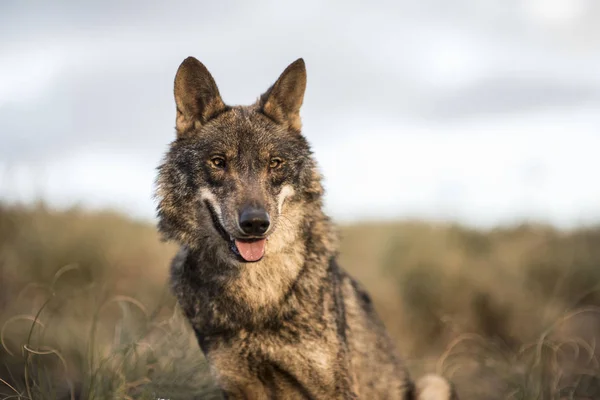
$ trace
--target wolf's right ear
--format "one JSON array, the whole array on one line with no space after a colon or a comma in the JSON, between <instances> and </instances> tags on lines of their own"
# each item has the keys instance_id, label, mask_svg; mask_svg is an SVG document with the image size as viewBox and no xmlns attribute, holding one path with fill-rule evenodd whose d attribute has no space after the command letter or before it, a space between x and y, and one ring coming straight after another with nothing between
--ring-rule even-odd
<instances>
[{"instance_id":1,"label":"wolf's right ear","mask_svg":"<svg viewBox=\"0 0 600 400\"><path fill-rule=\"evenodd\" d=\"M268 117L289 129L293 131L299 132L301 128L301 121L299 113L303 101L306 85L306 70L304 60L300 58L288 66L280 76L273 86L266 91L259 99L259 105L262 112Z\"/></svg>"},{"instance_id":2,"label":"wolf's right ear","mask_svg":"<svg viewBox=\"0 0 600 400\"><path fill-rule=\"evenodd\" d=\"M188 57L181 63L176 74L174 85L174 95L177 108L176 127L178 138L187 137L197 128L203 125L222 112L226 110L226 106L222 100L217 86L213 78L207 68L199 61L193 57Z\"/></svg>"}]
</instances>

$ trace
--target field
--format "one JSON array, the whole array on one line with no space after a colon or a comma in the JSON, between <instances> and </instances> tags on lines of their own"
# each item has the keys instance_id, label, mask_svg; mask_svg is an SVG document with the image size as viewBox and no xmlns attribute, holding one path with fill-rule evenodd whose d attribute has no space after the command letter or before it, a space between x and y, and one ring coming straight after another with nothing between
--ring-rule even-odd
<instances>
[{"instance_id":1,"label":"field","mask_svg":"<svg viewBox=\"0 0 600 400\"><path fill-rule=\"evenodd\" d=\"M600 286L600 226L566 232L546 226L526 225L479 231L455 225L405 221L396 223L365 224L341 227L341 264L366 286L414 376L436 371L453 380L462 399L600 399L600 352L595 344L600 340ZM109 212L53 211L40 204L34 207L0 205L0 399L204 399L219 398L194 337L180 314L166 284L169 261L175 250L173 245L161 242L152 225Z\"/></svg>"}]
</instances>

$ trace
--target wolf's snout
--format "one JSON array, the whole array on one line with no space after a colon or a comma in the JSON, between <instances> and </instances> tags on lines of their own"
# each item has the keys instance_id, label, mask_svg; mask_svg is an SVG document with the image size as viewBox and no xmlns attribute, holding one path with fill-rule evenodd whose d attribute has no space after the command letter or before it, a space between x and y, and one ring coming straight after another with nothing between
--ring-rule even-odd
<instances>
[{"instance_id":1,"label":"wolf's snout","mask_svg":"<svg viewBox=\"0 0 600 400\"><path fill-rule=\"evenodd\" d=\"M240 227L243 232L248 235L259 236L264 234L269 229L270 223L269 214L262 208L251 206L244 208L240 215L239 222Z\"/></svg>"}]
</instances>

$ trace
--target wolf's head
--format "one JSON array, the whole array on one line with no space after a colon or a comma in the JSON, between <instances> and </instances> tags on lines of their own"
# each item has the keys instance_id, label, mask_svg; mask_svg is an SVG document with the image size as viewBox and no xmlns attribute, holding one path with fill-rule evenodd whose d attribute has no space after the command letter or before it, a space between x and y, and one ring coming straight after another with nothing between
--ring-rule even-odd
<instances>
[{"instance_id":1,"label":"wolf's head","mask_svg":"<svg viewBox=\"0 0 600 400\"><path fill-rule=\"evenodd\" d=\"M236 262L255 262L272 252L282 251L301 231L306 206L319 205L322 189L308 143L301 134L300 108L302 104L306 83L305 61L300 59L289 65L276 82L252 106L229 106L224 103L214 80L205 66L193 57L188 57L180 66L176 74L174 91L177 108L176 126L177 136L160 167L157 185L159 228L166 238L176 240L182 244L212 252L218 258Z\"/></svg>"}]
</instances>

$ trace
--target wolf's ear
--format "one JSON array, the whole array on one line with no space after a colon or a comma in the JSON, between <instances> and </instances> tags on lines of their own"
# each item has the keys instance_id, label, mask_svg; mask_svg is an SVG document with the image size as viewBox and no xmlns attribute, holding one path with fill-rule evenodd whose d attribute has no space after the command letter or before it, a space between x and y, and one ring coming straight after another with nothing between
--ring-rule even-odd
<instances>
[{"instance_id":1,"label":"wolf's ear","mask_svg":"<svg viewBox=\"0 0 600 400\"><path fill-rule=\"evenodd\" d=\"M268 117L294 131L300 132L301 126L301 121L299 113L302 104L306 86L306 72L304 60L300 58L288 66L275 83L269 90L260 97L259 102L261 111Z\"/></svg>"},{"instance_id":2,"label":"wolf's ear","mask_svg":"<svg viewBox=\"0 0 600 400\"><path fill-rule=\"evenodd\" d=\"M226 107L222 100L217 86L213 78L210 73L204 65L194 57L188 57L181 63L176 74L174 85L174 93L177 110L176 125L177 135L179 138L189 136L192 131L199 126L203 125L226 109Z\"/></svg>"}]
</instances>

